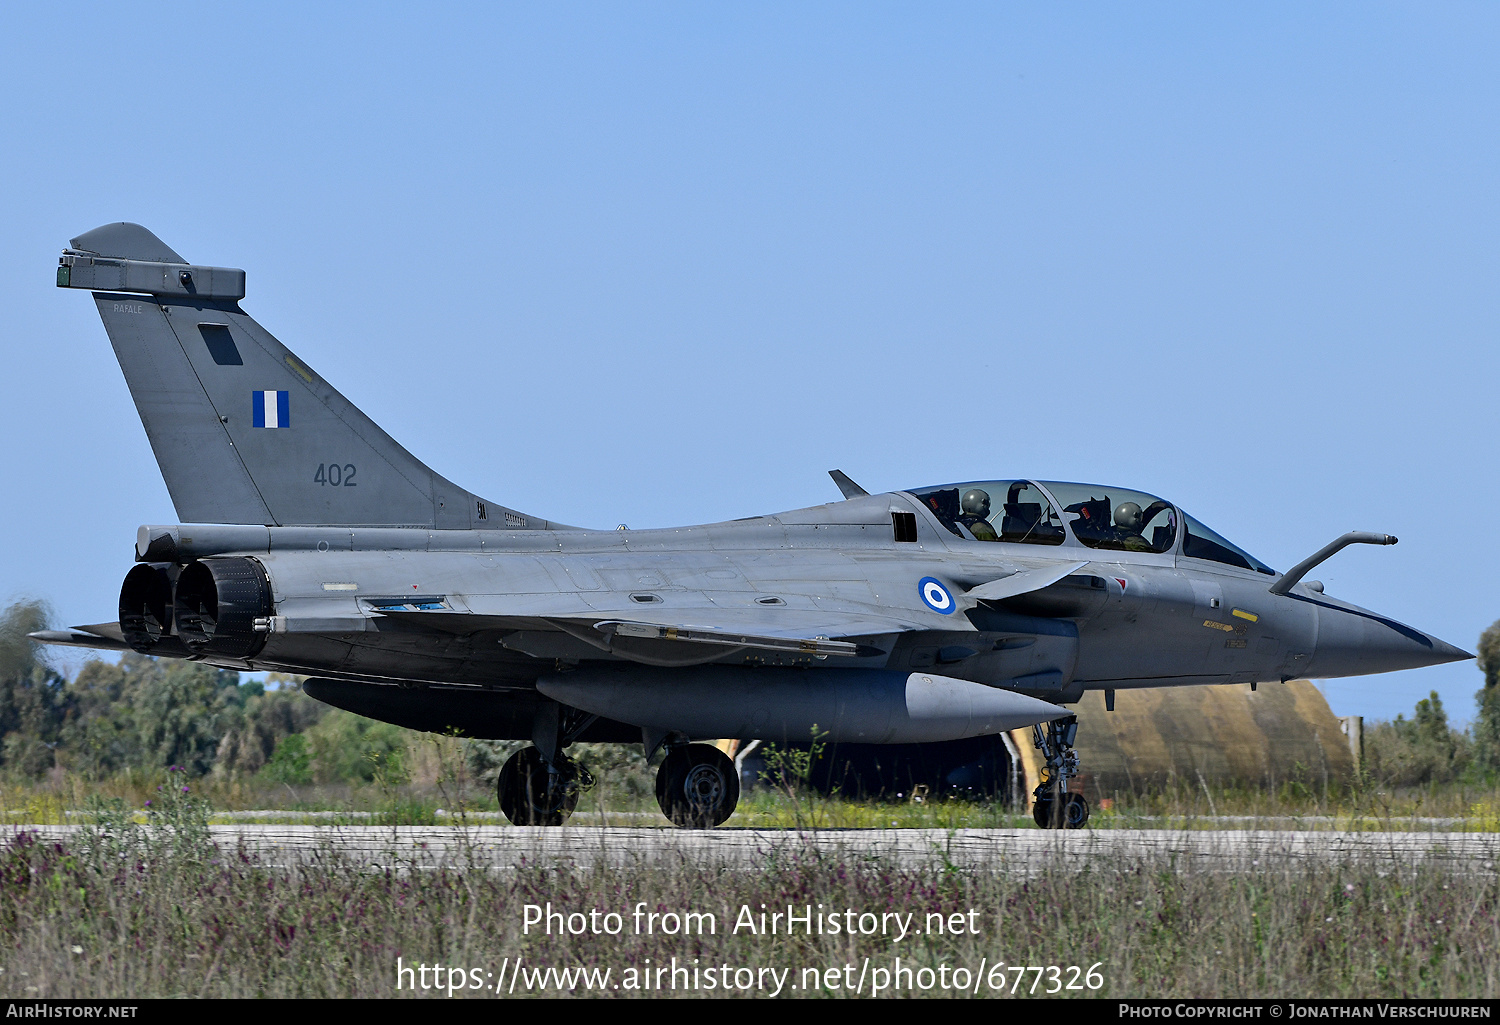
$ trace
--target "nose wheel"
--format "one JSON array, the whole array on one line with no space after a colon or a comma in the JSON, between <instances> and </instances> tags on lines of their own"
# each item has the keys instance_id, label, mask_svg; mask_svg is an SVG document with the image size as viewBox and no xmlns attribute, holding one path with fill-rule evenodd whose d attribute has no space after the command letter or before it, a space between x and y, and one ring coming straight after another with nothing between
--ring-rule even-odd
<instances>
[{"instance_id":1,"label":"nose wheel","mask_svg":"<svg viewBox=\"0 0 1500 1025\"><path fill-rule=\"evenodd\" d=\"M1079 758L1073 746L1078 726L1076 715L1033 726L1034 745L1042 752L1045 762L1042 772L1042 780L1033 793L1033 818L1038 827L1076 829L1085 827L1089 817L1089 805L1083 795L1069 792L1070 781L1078 774Z\"/></svg>"},{"instance_id":2,"label":"nose wheel","mask_svg":"<svg viewBox=\"0 0 1500 1025\"><path fill-rule=\"evenodd\" d=\"M702 744L690 744L669 749L656 777L656 796L662 812L677 826L687 828L707 828L719 825L731 816L737 805L740 789L739 779L733 761L715 747Z\"/></svg>"},{"instance_id":3,"label":"nose wheel","mask_svg":"<svg viewBox=\"0 0 1500 1025\"><path fill-rule=\"evenodd\" d=\"M1089 808L1086 799L1081 795L1073 793L1063 794L1060 802L1050 794L1036 798L1033 808L1034 820L1039 828L1059 828L1076 829L1085 827L1089 816Z\"/></svg>"},{"instance_id":4,"label":"nose wheel","mask_svg":"<svg viewBox=\"0 0 1500 1025\"><path fill-rule=\"evenodd\" d=\"M497 784L500 809L513 824L533 826L560 826L575 810L582 792L593 785L594 779L580 763L561 755L550 766L536 747L526 747L512 755L502 767Z\"/></svg>"}]
</instances>

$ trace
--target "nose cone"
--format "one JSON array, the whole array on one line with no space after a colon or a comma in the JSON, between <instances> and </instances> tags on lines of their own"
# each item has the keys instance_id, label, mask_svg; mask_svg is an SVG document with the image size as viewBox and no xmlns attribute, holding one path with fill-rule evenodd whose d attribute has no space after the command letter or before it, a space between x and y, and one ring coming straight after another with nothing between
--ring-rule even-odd
<instances>
[{"instance_id":1,"label":"nose cone","mask_svg":"<svg viewBox=\"0 0 1500 1025\"><path fill-rule=\"evenodd\" d=\"M1342 602L1337 606L1320 603L1316 649L1306 675L1323 678L1365 675L1424 667L1473 658L1473 654L1391 619Z\"/></svg>"}]
</instances>

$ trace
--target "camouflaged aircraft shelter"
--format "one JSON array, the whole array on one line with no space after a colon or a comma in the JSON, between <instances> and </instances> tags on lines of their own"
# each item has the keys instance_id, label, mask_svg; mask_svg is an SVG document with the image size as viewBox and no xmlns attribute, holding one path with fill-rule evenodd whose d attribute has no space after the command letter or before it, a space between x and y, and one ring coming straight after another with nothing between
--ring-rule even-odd
<instances>
[{"instance_id":1,"label":"camouflaged aircraft shelter","mask_svg":"<svg viewBox=\"0 0 1500 1025\"><path fill-rule=\"evenodd\" d=\"M1090 691L1074 706L1080 722L1076 745L1083 766L1072 788L1093 802L1174 785L1274 787L1293 781L1319 789L1342 784L1352 777L1359 758L1361 719L1336 717L1315 685L1305 679L1282 684L1205 686L1117 691L1114 711L1106 710L1104 692ZM994 736L923 745L826 745L811 781L821 790L851 796L902 798L917 793L984 793L1007 796L1016 805L1029 807L1042 763L1028 728ZM720 747L741 765L743 786L756 786L765 770L765 753L760 745L721 740Z\"/></svg>"},{"instance_id":2,"label":"camouflaged aircraft shelter","mask_svg":"<svg viewBox=\"0 0 1500 1025\"><path fill-rule=\"evenodd\" d=\"M1322 693L1311 681L1297 680L1283 685L1266 684L1253 691L1247 686L1210 686L1119 691L1113 713L1106 710L1103 692L1088 691L1076 707L1080 723L1077 745L1082 767L1074 788L1093 801L1181 782L1193 786L1210 785L1278 786L1293 780L1319 788L1345 782L1355 773L1359 722L1335 717ZM1028 731L1012 731L1010 745L1019 756L1021 773L1015 773L1015 788L1028 795L1036 781L1040 763Z\"/></svg>"}]
</instances>

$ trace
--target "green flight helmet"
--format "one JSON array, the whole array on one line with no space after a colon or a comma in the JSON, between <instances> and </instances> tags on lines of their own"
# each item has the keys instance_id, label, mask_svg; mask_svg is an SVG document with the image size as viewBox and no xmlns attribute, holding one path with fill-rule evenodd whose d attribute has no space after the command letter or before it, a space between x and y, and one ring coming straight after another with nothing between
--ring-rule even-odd
<instances>
[{"instance_id":1,"label":"green flight helmet","mask_svg":"<svg viewBox=\"0 0 1500 1025\"><path fill-rule=\"evenodd\" d=\"M990 497L986 491L979 489L970 489L964 493L961 499L961 510L963 515L976 517L982 519L987 519L989 515L991 506Z\"/></svg>"}]
</instances>

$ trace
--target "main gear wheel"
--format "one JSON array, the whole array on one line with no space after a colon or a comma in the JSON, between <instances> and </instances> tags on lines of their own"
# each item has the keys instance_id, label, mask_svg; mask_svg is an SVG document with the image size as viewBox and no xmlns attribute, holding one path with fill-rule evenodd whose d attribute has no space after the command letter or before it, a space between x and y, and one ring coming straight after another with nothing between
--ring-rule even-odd
<instances>
[{"instance_id":1,"label":"main gear wheel","mask_svg":"<svg viewBox=\"0 0 1500 1025\"><path fill-rule=\"evenodd\" d=\"M498 796L501 810L513 824L533 826L560 826L575 810L583 790L592 785L593 779L583 766L562 756L550 767L536 747L526 747L512 755L502 767L497 783Z\"/></svg>"},{"instance_id":2,"label":"main gear wheel","mask_svg":"<svg viewBox=\"0 0 1500 1025\"><path fill-rule=\"evenodd\" d=\"M734 762L716 748L706 744L692 744L670 749L657 774L656 795L662 811L675 825L686 828L708 828L721 824L733 814L738 802L740 783Z\"/></svg>"}]
</instances>

